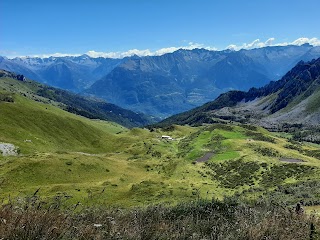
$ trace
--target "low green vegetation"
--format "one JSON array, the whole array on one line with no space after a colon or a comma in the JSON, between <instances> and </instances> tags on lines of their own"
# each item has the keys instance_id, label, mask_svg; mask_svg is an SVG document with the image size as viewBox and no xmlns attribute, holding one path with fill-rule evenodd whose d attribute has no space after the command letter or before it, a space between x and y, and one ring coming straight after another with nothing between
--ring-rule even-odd
<instances>
[{"instance_id":1,"label":"low green vegetation","mask_svg":"<svg viewBox=\"0 0 320 240\"><path fill-rule=\"evenodd\" d=\"M103 132L100 127L96 128L96 123L79 116L73 115L55 107L45 104L40 103L36 104L32 101L15 94L14 103L0 103L1 114L0 119L1 124L0 129L1 133L0 138L0 142L8 142L17 145L21 149L22 153L31 153L34 151L44 152L49 151L79 151L90 152L94 151L105 152L116 148L117 142L112 140L114 136L107 132L108 128ZM123 129L118 125L113 125L109 124L109 129L114 128Z\"/></svg>"},{"instance_id":2,"label":"low green vegetation","mask_svg":"<svg viewBox=\"0 0 320 240\"><path fill-rule=\"evenodd\" d=\"M63 206L67 200L63 197L58 197L50 202L44 202L35 195L25 200L13 201L5 206L0 206L0 235L5 239L135 239L226 239L242 240L271 239L302 240L308 239L317 240L320 236L320 223L319 218L296 212L294 208L287 208L282 205L276 205L269 200L262 201L251 204L244 202L237 198L227 198L222 201L215 199L209 201L199 200L192 202L185 202L172 206L165 204L153 205L143 208L121 209L109 209L104 207L94 208L86 208L76 204L66 210ZM148 182L144 183L150 187L155 183Z\"/></svg>"},{"instance_id":3,"label":"low green vegetation","mask_svg":"<svg viewBox=\"0 0 320 240\"><path fill-rule=\"evenodd\" d=\"M319 205L319 146L296 141L272 134L264 129L250 125L212 124L195 127L174 125L164 128L138 128L128 129L115 123L98 120L91 120L65 111L51 104L32 100L19 94L11 94L13 101L0 101L0 143L12 143L19 149L19 156L0 156L0 197L3 203L0 212L0 236L6 238L20 238L31 239L35 236L41 236L45 239L58 237L63 238L87 238L92 235L98 238L136 238L146 239L171 238L186 238L201 239L219 235L221 239L258 239L262 236L289 236L281 232L282 226L295 230L300 223L304 226L299 233L292 233L292 239L301 239L310 233L311 224L317 231L320 227L317 219L305 215L299 216L291 211L297 202L302 201L310 208ZM285 163L282 159L297 159L298 163ZM281 211L281 218L274 218L277 211ZM171 136L173 140L162 138L163 135ZM275 201L282 206L272 206ZM57 229L48 228L53 224Z\"/></svg>"},{"instance_id":4,"label":"low green vegetation","mask_svg":"<svg viewBox=\"0 0 320 240\"><path fill-rule=\"evenodd\" d=\"M320 89L318 86L315 91L314 89L315 94L312 95L309 100L306 107L306 111L309 113L313 113L319 110L320 93L319 89Z\"/></svg>"},{"instance_id":5,"label":"low green vegetation","mask_svg":"<svg viewBox=\"0 0 320 240\"><path fill-rule=\"evenodd\" d=\"M1 93L0 91L0 102L14 102L13 94L5 92L6 93Z\"/></svg>"},{"instance_id":6,"label":"low green vegetation","mask_svg":"<svg viewBox=\"0 0 320 240\"><path fill-rule=\"evenodd\" d=\"M68 196L70 205L79 202L85 205L108 205L125 207L166 202L172 204L195 199L230 196L243 192L245 197L257 199L265 190L272 191L276 185L299 182L308 178L317 180L318 160L310 154L320 150L316 146L300 145L298 150L288 147L294 144L286 139L273 136L263 129L247 125L214 124L195 127L173 125L163 129L159 128L145 129L135 128L130 130L113 123L83 118L64 111L51 105L33 101L15 94L13 102L1 102L0 107L2 113L0 117L1 131L0 142L11 143L18 147L20 152L19 156L0 156L1 169L0 173L1 195L4 201L13 196L22 197L37 192L41 197L50 198L57 195ZM303 163L288 164L278 161L282 157L302 159ZM198 162L206 153L211 153L210 158ZM174 140L161 139L162 134L171 136ZM255 194L244 192L252 188Z\"/></svg>"},{"instance_id":7,"label":"low green vegetation","mask_svg":"<svg viewBox=\"0 0 320 240\"><path fill-rule=\"evenodd\" d=\"M289 205L293 205L297 203L297 202L301 202L304 206L315 206L315 209L320 203L320 182L318 179L310 180L306 179L303 181L298 181L294 183L289 183L274 185L275 189L264 196L264 198L268 198L268 199L278 203L278 204ZM299 173L307 175L307 173L303 173ZM252 192L252 189L248 190Z\"/></svg>"},{"instance_id":8,"label":"low green vegetation","mask_svg":"<svg viewBox=\"0 0 320 240\"><path fill-rule=\"evenodd\" d=\"M206 164L206 167L210 169L207 173L213 179L218 181L220 186L227 188L235 189L242 186L246 185L250 186L255 184L255 181L258 175L258 171L260 170L260 164L256 162L245 162L241 160L233 160L225 162L215 163L211 162Z\"/></svg>"}]
</instances>

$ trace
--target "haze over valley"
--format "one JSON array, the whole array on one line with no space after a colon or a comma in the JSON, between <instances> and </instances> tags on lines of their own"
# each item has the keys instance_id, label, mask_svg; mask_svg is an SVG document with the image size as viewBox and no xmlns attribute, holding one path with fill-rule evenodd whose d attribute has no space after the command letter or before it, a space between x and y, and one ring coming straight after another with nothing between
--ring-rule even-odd
<instances>
[{"instance_id":1,"label":"haze over valley","mask_svg":"<svg viewBox=\"0 0 320 240\"><path fill-rule=\"evenodd\" d=\"M23 58L1 59L0 68L22 74L29 78L60 88L103 99L109 102L134 111L162 118L185 111L210 101L228 90L247 90L252 87L260 87L273 80L277 80L300 61L309 61L320 56L320 47L306 43L300 46L295 45L267 47L237 51L231 50L215 51L203 49L179 50L159 56L150 56L140 57L136 55L120 59L106 58L94 58L84 55L77 57Z\"/></svg>"}]
</instances>

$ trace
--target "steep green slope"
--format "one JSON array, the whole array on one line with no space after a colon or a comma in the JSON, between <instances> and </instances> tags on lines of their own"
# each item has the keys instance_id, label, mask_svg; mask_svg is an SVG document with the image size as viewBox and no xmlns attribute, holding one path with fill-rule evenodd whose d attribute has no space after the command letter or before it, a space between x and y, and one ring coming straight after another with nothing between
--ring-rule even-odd
<instances>
[{"instance_id":1,"label":"steep green slope","mask_svg":"<svg viewBox=\"0 0 320 240\"><path fill-rule=\"evenodd\" d=\"M111 123L103 129L99 125L99 121L90 120L83 117L74 115L49 104L39 103L17 94L9 95L15 102L8 102L0 101L0 142L7 142L12 143L18 146L23 154L34 151L44 152L51 151L75 151L104 152L114 150L114 138L112 134L108 132L110 128L114 128L120 131L126 129L119 125Z\"/></svg>"},{"instance_id":2,"label":"steep green slope","mask_svg":"<svg viewBox=\"0 0 320 240\"><path fill-rule=\"evenodd\" d=\"M101 119L118 123L127 127L134 127L146 125L151 122L151 119L142 114L138 114L129 110L124 109L112 104L107 103L103 101L84 97L67 91L51 87L32 81L26 79L21 75L17 75L0 69L0 89L10 92L15 92L34 100L43 102L53 104L67 111L93 119Z\"/></svg>"}]
</instances>

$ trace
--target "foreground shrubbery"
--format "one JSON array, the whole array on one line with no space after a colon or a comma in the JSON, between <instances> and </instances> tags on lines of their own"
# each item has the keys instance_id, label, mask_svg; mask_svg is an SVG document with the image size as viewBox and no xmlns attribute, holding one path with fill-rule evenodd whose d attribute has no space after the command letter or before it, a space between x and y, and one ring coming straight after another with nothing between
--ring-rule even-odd
<instances>
[{"instance_id":1,"label":"foreground shrubbery","mask_svg":"<svg viewBox=\"0 0 320 240\"><path fill-rule=\"evenodd\" d=\"M231 199L223 201L199 201L192 203L185 203L174 206L159 205L136 209L129 209L125 210L96 208L79 209L74 206L68 209L61 207L61 201L57 201L51 204L45 203L33 197L23 201L3 205L0 209L0 235L2 239L224 239L296 239L319 239L320 222L317 218L303 214L298 214L291 209L264 202L250 206Z\"/></svg>"}]
</instances>

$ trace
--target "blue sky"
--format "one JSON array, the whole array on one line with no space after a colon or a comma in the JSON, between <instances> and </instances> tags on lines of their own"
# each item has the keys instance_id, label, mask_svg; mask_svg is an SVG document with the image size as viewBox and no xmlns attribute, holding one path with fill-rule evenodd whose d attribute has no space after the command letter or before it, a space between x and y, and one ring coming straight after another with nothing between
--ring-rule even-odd
<instances>
[{"instance_id":1,"label":"blue sky","mask_svg":"<svg viewBox=\"0 0 320 240\"><path fill-rule=\"evenodd\" d=\"M43 55L56 53L67 54L97 53L112 53L116 56L124 52L128 53L137 52L143 55L161 53L181 47L189 48L198 47L206 47L212 49L224 49L232 44L238 47L251 47L250 43L259 38L252 46L263 46L268 39L273 38L266 44L291 43L300 37L310 38L315 43L319 43L320 33L320 0L270 0L266 1L258 0L114 0L0 0L0 55L10 56Z\"/></svg>"}]
</instances>

